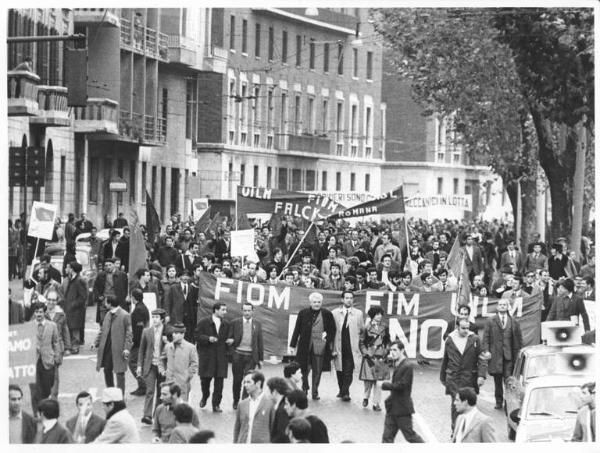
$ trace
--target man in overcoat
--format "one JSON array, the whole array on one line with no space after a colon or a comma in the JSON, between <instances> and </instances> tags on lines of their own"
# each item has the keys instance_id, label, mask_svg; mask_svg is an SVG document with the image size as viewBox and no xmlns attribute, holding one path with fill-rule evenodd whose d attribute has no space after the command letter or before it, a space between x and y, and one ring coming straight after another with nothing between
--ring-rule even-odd
<instances>
[{"instance_id":1,"label":"man in overcoat","mask_svg":"<svg viewBox=\"0 0 600 453\"><path fill-rule=\"evenodd\" d=\"M309 390L308 379L308 374L312 369L312 400L319 400L318 389L322 371L331 371L331 360L332 346L336 333L335 321L331 312L322 307L323 297L320 293L314 292L309 295L310 307L302 310L298 313L294 330L290 342L290 347L295 349L295 361L301 365L302 375L302 387L305 392Z\"/></svg>"},{"instance_id":2,"label":"man in overcoat","mask_svg":"<svg viewBox=\"0 0 600 453\"><path fill-rule=\"evenodd\" d=\"M117 385L124 395L125 389L125 374L128 368L128 361L133 342L131 320L130 315L121 308L118 301L115 297L109 297L107 311L100 330L94 343L94 347L98 348L97 353L97 371L103 368L106 387L109 388L114 387L114 378L113 373L116 374Z\"/></svg>"},{"instance_id":3,"label":"man in overcoat","mask_svg":"<svg viewBox=\"0 0 600 453\"><path fill-rule=\"evenodd\" d=\"M470 387L474 388L476 393L479 393L479 387L482 386L485 379L487 365L481 353L481 341L479 337L470 330L470 323L468 319L463 318L458 320L458 328L450 333L445 342L444 355L440 371L440 379L446 390L445 393L451 397L451 428L454 433L455 422L458 415L455 408L454 401L457 390L462 387Z\"/></svg>"},{"instance_id":4,"label":"man in overcoat","mask_svg":"<svg viewBox=\"0 0 600 453\"><path fill-rule=\"evenodd\" d=\"M111 258L104 259L104 270L99 273L94 284L94 295L97 302L97 311L96 322L102 326L103 320L106 313L107 307L104 303L108 297L112 297L116 298L118 304L127 312L129 311L126 301L128 290L128 283L127 274L115 268L115 260Z\"/></svg>"},{"instance_id":5,"label":"man in overcoat","mask_svg":"<svg viewBox=\"0 0 600 453\"><path fill-rule=\"evenodd\" d=\"M196 327L195 333L195 337L197 348L199 365L198 370L201 382L202 396L200 403L201 408L205 407L207 401L210 394L210 382L214 377L214 385L212 399L212 405L213 411L218 413L222 412L220 405L222 399L223 381L227 376L228 368L227 347L233 343L233 338L228 338L229 332L229 323L224 319L228 309L225 304L216 302L213 307L213 312L211 316L201 319Z\"/></svg>"},{"instance_id":6,"label":"man in overcoat","mask_svg":"<svg viewBox=\"0 0 600 453\"><path fill-rule=\"evenodd\" d=\"M62 307L65 313L68 328L70 333L71 353L76 354L79 352L79 347L82 342L85 325L85 319L88 294L88 290L86 282L81 278L80 273L83 267L77 261L73 261L66 266L67 277L63 280L60 291L63 298Z\"/></svg>"},{"instance_id":7,"label":"man in overcoat","mask_svg":"<svg viewBox=\"0 0 600 453\"><path fill-rule=\"evenodd\" d=\"M488 373L494 377L496 409L502 409L504 397L503 381L512 374L514 363L523 344L521 329L517 320L511 317L508 313L508 299L500 299L497 303L497 315L487 319L482 340L482 348L488 361Z\"/></svg>"},{"instance_id":8,"label":"man in overcoat","mask_svg":"<svg viewBox=\"0 0 600 453\"><path fill-rule=\"evenodd\" d=\"M350 401L349 388L352 382L354 370L361 364L362 358L359 346L359 341L360 333L364 327L363 312L353 307L354 303L354 294L350 291L342 291L342 306L334 309L332 313L335 320L336 328L333 351L334 363L336 370L339 392L337 396L346 402Z\"/></svg>"}]
</instances>

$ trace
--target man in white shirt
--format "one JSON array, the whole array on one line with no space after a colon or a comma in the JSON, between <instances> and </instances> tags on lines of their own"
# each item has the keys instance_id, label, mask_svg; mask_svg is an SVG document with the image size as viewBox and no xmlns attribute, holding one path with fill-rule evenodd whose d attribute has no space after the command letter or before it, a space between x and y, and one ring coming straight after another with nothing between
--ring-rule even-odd
<instances>
[{"instance_id":1,"label":"man in white shirt","mask_svg":"<svg viewBox=\"0 0 600 453\"><path fill-rule=\"evenodd\" d=\"M265 397L263 389L265 376L259 371L250 371L244 378L243 385L249 397L241 401L237 409L234 430L234 443L270 443L270 430L274 415L273 402L271 398Z\"/></svg>"},{"instance_id":2,"label":"man in white shirt","mask_svg":"<svg viewBox=\"0 0 600 453\"><path fill-rule=\"evenodd\" d=\"M462 387L457 391L454 403L455 408L458 414L454 431L452 437L453 443L493 443L498 441L491 418L483 414L476 408L477 396L474 389L470 387Z\"/></svg>"}]
</instances>

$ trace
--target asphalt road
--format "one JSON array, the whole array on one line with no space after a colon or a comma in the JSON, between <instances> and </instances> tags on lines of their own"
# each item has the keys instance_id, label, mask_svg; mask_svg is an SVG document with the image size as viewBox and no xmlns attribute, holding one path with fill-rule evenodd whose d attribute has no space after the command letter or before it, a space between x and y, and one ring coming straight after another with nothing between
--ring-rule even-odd
<instances>
[{"instance_id":1,"label":"asphalt road","mask_svg":"<svg viewBox=\"0 0 600 453\"><path fill-rule=\"evenodd\" d=\"M323 373L320 391L321 401L309 401L309 409L323 420L328 427L331 442L350 441L364 443L380 443L383 430L384 412L374 412L371 405L367 408L362 407L362 396L363 383L356 378L351 387L351 402L343 402L335 397L338 390L335 373ZM444 394L444 388L439 381L439 362L429 365L415 365L413 396L416 412L414 419L415 428L427 442L450 442L450 397ZM102 372L96 372L96 353L89 349L97 331L95 320L95 307L88 307L86 323L86 343L80 350L80 355L65 357L60 373L59 401L61 406L61 421L65 420L76 413L75 398L78 392L85 389L99 398L104 385ZM200 391L199 378L194 378L192 385L191 404L199 413L201 428L215 431L218 443L232 443L235 414L232 407L231 378L230 374L225 383L221 414L213 414L209 404L203 409L199 409ZM484 413L492 416L499 440L508 442L504 412L494 409L493 380L489 377L481 391L478 406ZM127 392L126 401L128 408L138 423L142 441L151 442L151 428L141 424L143 397L135 397L128 395L137 385L129 371L126 377ZM265 364L264 371L267 378L283 374L282 365ZM99 399L94 402L94 410L100 414L104 413ZM29 412L30 406L28 391L25 389L24 406ZM403 436L399 433L396 442L404 442ZM382 395L384 400L388 393L384 391Z\"/></svg>"}]
</instances>

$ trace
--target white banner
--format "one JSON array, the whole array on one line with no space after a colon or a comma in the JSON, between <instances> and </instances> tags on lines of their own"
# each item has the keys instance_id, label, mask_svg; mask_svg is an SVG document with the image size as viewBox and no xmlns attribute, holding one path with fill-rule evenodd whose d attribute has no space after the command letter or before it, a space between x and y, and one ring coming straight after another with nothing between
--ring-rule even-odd
<instances>
[{"instance_id":1,"label":"white banner","mask_svg":"<svg viewBox=\"0 0 600 453\"><path fill-rule=\"evenodd\" d=\"M50 204L34 201L30 218L28 233L29 236L48 240L52 240L54 228L54 224L57 210L57 206Z\"/></svg>"},{"instance_id":2,"label":"white banner","mask_svg":"<svg viewBox=\"0 0 600 453\"><path fill-rule=\"evenodd\" d=\"M439 208L441 207L456 208L468 211L472 211L472 195L416 195L411 197L405 198L405 207L407 208L420 209L434 207Z\"/></svg>"},{"instance_id":3,"label":"white banner","mask_svg":"<svg viewBox=\"0 0 600 453\"><path fill-rule=\"evenodd\" d=\"M208 198L199 198L191 200L191 213L193 220L199 220L209 207L208 202Z\"/></svg>"},{"instance_id":4,"label":"white banner","mask_svg":"<svg viewBox=\"0 0 600 453\"><path fill-rule=\"evenodd\" d=\"M594 300L584 300L584 303L587 314L588 314L590 326L590 330L594 330L595 328L595 316L596 304ZM579 315L579 325L583 327L583 321Z\"/></svg>"},{"instance_id":5,"label":"white banner","mask_svg":"<svg viewBox=\"0 0 600 453\"><path fill-rule=\"evenodd\" d=\"M249 229L247 230L243 230L231 231L231 256L234 257L234 256L241 257L247 256L252 259L255 255L255 248L254 237L255 229Z\"/></svg>"}]
</instances>

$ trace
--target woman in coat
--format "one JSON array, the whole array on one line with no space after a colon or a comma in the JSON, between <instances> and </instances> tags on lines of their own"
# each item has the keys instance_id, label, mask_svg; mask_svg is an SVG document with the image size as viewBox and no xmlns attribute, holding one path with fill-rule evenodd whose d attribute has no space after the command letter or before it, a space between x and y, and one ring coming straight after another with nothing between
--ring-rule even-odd
<instances>
[{"instance_id":1,"label":"woman in coat","mask_svg":"<svg viewBox=\"0 0 600 453\"><path fill-rule=\"evenodd\" d=\"M373 390L373 410L380 411L381 389L377 381L388 380L390 374L389 369L385 361L385 357L387 356L390 339L388 327L382 324L384 312L380 306L372 306L367 313L368 317L365 327L361 333L359 344L360 351L363 357L359 374L359 379L364 381L364 392L363 407L367 407L372 388Z\"/></svg>"}]
</instances>

